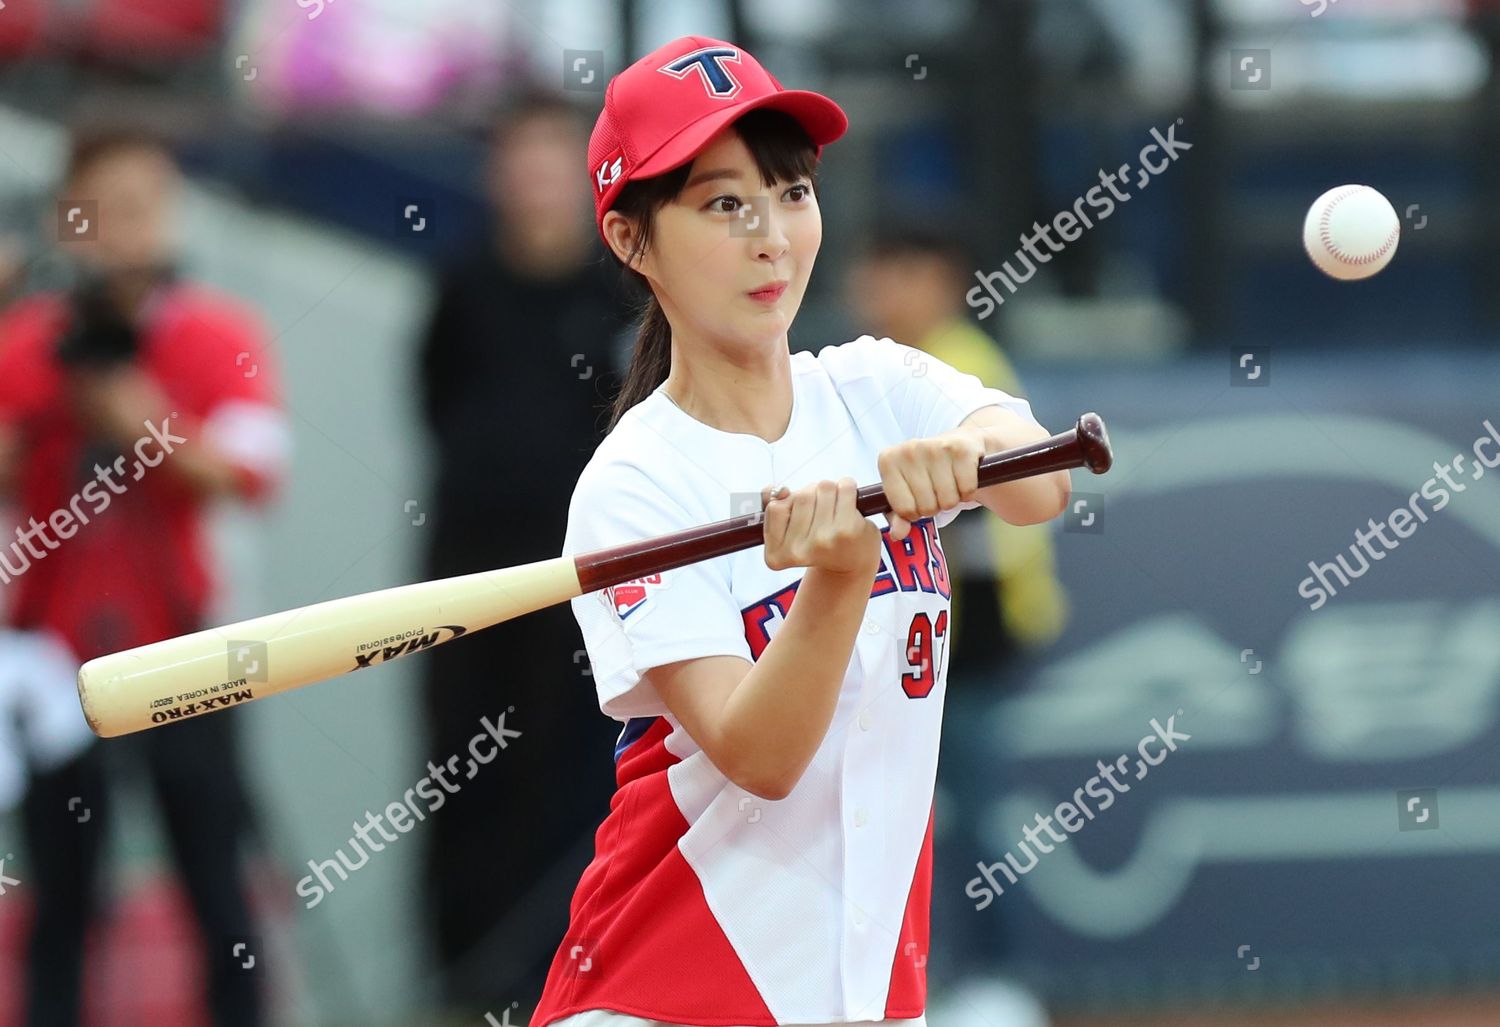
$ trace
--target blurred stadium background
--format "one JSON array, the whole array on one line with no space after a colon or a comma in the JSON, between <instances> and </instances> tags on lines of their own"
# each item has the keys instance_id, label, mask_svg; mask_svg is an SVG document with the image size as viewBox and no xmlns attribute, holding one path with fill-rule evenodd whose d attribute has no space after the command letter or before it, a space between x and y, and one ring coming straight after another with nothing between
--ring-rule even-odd
<instances>
[{"instance_id":1,"label":"blurred stadium background","mask_svg":"<svg viewBox=\"0 0 1500 1027\"><path fill-rule=\"evenodd\" d=\"M826 91L851 114L851 132L823 156L824 249L791 344L814 349L867 331L847 278L868 239L890 223L960 226L975 274L1000 268L1035 221L1048 221L1171 124L1191 150L974 324L1001 347L1044 425L1062 431L1085 409L1105 415L1119 456L1115 471L1074 485L1087 503L1048 531L1067 612L1060 634L984 651L997 626L969 622L976 652L951 682L939 801L931 1025L1500 1024L1500 826L1500 485L1479 479L1361 581L1312 610L1297 583L1486 432L1500 381L1500 4L1487 0L796 0L240 0L13 0L0 6L0 281L8 303L66 280L53 196L74 123L117 118L164 133L189 176L181 221L185 270L257 307L273 336L296 453L280 498L260 516L226 509L216 523L227 620L420 578L437 462L420 407L420 342L436 301L435 271L486 225L485 152L497 103L535 87L553 89L592 123L608 76L670 37L696 32L745 44L786 84ZM448 1007L425 929L422 826L309 910L291 884L425 772L419 656L236 712L257 819L254 895L271 1023L308 1024L523 1023L532 1001L514 967L558 945L519 908L467 957L495 998L484 1011ZM201 966L223 956L196 937L146 796L123 793L111 829L110 913L89 953L88 1024L206 1024ZM964 885L1014 847L1023 828L1173 713L1191 741L982 911ZM1302 216L1316 195L1346 181L1380 188L1404 218L1396 261L1372 281L1338 284L1315 272L1301 250ZM14 812L0 811L0 851L13 884L0 899L0 1023L20 1023L29 868L49 855L27 850ZM608 381L518 337L487 337L515 378L607 393ZM507 531L531 531L539 558L556 552L564 526L525 516L525 479ZM506 842L533 827L499 804L487 860L507 875ZM581 865L575 848L535 902L564 906ZM528 413L501 442L522 450L550 430ZM553 655L579 690L592 687L566 648ZM500 670L496 711L525 689ZM545 694L529 693L512 718L521 730ZM1432 818L1406 817L1413 789Z\"/></svg>"}]
</instances>

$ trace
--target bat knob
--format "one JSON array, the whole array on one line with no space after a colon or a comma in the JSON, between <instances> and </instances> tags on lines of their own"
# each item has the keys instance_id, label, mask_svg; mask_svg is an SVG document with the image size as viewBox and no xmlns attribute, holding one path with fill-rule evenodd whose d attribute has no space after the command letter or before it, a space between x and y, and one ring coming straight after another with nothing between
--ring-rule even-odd
<instances>
[{"instance_id":1,"label":"bat knob","mask_svg":"<svg viewBox=\"0 0 1500 1027\"><path fill-rule=\"evenodd\" d=\"M1076 430L1084 464L1093 474L1103 474L1111 468L1113 461L1112 449L1107 430L1102 418L1097 413L1089 412L1082 415L1077 422Z\"/></svg>"}]
</instances>

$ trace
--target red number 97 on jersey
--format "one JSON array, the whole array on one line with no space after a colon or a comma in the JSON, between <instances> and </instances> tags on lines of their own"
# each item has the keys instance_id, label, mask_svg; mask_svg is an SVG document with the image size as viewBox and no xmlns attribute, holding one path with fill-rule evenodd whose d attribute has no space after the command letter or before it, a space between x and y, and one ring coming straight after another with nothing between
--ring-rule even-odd
<instances>
[{"instance_id":1,"label":"red number 97 on jersey","mask_svg":"<svg viewBox=\"0 0 1500 1027\"><path fill-rule=\"evenodd\" d=\"M919 699L927 697L935 685L938 667L942 659L949 614L947 610L939 611L935 623L926 612L918 612L913 618L909 627L906 649L907 662L916 670L902 674L902 688L909 698ZM934 660L934 638L941 640Z\"/></svg>"}]
</instances>

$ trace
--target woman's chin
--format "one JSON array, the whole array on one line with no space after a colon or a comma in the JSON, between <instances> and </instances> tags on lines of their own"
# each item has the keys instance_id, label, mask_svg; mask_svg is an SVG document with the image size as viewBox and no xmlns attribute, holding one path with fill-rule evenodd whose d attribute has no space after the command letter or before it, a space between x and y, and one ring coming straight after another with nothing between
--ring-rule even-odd
<instances>
[{"instance_id":1,"label":"woman's chin","mask_svg":"<svg viewBox=\"0 0 1500 1027\"><path fill-rule=\"evenodd\" d=\"M784 343L793 320L787 311L775 309L757 311L735 317L729 331L717 336L724 343L736 349L757 350L771 348Z\"/></svg>"},{"instance_id":2,"label":"woman's chin","mask_svg":"<svg viewBox=\"0 0 1500 1027\"><path fill-rule=\"evenodd\" d=\"M796 311L777 305L764 305L761 309L752 311L749 316L747 328L751 334L760 335L769 334L778 338L789 330Z\"/></svg>"},{"instance_id":3,"label":"woman's chin","mask_svg":"<svg viewBox=\"0 0 1500 1027\"><path fill-rule=\"evenodd\" d=\"M780 344L786 339L790 326L790 320L783 317L778 319L767 318L746 334L758 346L772 346Z\"/></svg>"}]
</instances>

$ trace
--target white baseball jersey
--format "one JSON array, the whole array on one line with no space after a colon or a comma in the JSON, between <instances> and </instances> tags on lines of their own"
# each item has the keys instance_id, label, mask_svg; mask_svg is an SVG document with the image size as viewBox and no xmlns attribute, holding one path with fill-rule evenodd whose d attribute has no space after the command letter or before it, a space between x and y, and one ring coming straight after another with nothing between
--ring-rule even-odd
<instances>
[{"instance_id":1,"label":"white baseball jersey","mask_svg":"<svg viewBox=\"0 0 1500 1027\"><path fill-rule=\"evenodd\" d=\"M884 516L882 558L828 732L796 788L779 802L758 798L730 782L675 719L643 675L653 667L690 658L727 655L756 660L788 613L806 568L769 569L762 545L573 599L603 713L625 723L615 750L618 789L571 904L571 923L531 1023L540 1027L582 1010L605 1009L671 1023L754 1027L918 1018L925 1009L934 785L948 660L950 583L937 529L976 502L919 521L905 541L893 542ZM584 468L572 498L564 552L589 552L758 510L761 487L851 477L862 485L879 481L878 454L891 445L952 430L976 409L999 404L1032 421L1030 405L915 349L866 335L850 343L791 355L794 405L785 435L775 441L711 428L677 407L659 388L625 415Z\"/></svg>"}]
</instances>

